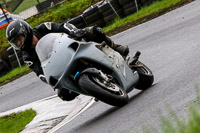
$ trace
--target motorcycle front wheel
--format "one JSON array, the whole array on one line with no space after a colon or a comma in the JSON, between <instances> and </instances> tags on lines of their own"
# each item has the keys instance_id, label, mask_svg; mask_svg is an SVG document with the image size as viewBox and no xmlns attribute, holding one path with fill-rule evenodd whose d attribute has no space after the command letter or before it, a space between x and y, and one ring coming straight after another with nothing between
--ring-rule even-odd
<instances>
[{"instance_id":1,"label":"motorcycle front wheel","mask_svg":"<svg viewBox=\"0 0 200 133\"><path fill-rule=\"evenodd\" d=\"M79 79L78 81L79 85L80 86L87 92L91 95L98 99L99 100L106 103L111 105L120 107L128 103L129 99L129 98L126 92L118 85L116 83L108 82L104 80L96 75L88 74L82 74Z\"/></svg>"},{"instance_id":2,"label":"motorcycle front wheel","mask_svg":"<svg viewBox=\"0 0 200 133\"><path fill-rule=\"evenodd\" d=\"M137 89L141 90L145 90L149 88L153 84L154 78L152 71L144 64L142 62L138 61L137 61L135 65L135 66L137 66L132 69L135 70L138 72L139 76L139 81L135 87Z\"/></svg>"}]
</instances>

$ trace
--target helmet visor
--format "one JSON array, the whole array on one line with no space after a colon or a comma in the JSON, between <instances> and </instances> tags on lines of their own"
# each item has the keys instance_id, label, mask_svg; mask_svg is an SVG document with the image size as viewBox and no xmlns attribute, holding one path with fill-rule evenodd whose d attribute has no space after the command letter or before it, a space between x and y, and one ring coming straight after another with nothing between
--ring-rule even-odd
<instances>
[{"instance_id":1,"label":"helmet visor","mask_svg":"<svg viewBox=\"0 0 200 133\"><path fill-rule=\"evenodd\" d=\"M21 34L22 35L19 35L15 37L9 41L10 43L15 49L19 50L23 48L25 39L25 36Z\"/></svg>"}]
</instances>

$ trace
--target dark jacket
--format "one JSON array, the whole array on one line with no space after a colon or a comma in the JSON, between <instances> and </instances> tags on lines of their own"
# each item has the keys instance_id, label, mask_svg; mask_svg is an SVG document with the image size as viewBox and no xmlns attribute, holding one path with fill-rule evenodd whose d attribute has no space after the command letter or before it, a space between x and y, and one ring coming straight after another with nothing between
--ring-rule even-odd
<instances>
[{"instance_id":1,"label":"dark jacket","mask_svg":"<svg viewBox=\"0 0 200 133\"><path fill-rule=\"evenodd\" d=\"M33 29L33 33L39 40L44 36L49 33L60 33L64 32L73 37L75 35L75 31L78 30L76 27L71 24L65 22L61 23L47 22L45 23L43 23L38 26L34 28ZM41 66L41 64L35 50L35 48L30 48L28 49L24 49L26 50L22 51L23 55L23 59L26 65L29 66L30 69L35 72L37 76L44 73L43 72ZM29 43L28 45L30 45Z\"/></svg>"}]
</instances>

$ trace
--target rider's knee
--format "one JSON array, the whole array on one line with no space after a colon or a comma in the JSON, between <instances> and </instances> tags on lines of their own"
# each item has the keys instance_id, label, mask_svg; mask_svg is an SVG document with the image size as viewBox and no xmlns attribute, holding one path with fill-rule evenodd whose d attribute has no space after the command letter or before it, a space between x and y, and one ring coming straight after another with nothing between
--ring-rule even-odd
<instances>
[{"instance_id":1,"label":"rider's knee","mask_svg":"<svg viewBox=\"0 0 200 133\"><path fill-rule=\"evenodd\" d=\"M61 89L57 89L57 93L58 97L62 99L64 101L70 101L75 99L79 94L68 90L63 88Z\"/></svg>"}]
</instances>

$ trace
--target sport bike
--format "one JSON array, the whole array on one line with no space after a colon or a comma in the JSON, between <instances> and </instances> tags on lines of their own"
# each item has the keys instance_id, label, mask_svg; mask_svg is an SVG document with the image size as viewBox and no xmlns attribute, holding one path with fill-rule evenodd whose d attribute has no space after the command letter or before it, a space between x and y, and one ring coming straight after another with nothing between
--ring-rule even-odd
<instances>
[{"instance_id":1,"label":"sport bike","mask_svg":"<svg viewBox=\"0 0 200 133\"><path fill-rule=\"evenodd\" d=\"M94 97L99 100L108 104L115 106L122 106L128 103L129 99L128 94L131 91L135 88L141 90L145 90L153 84L154 77L150 69L140 61L138 59L140 55L140 52L136 52L135 56L131 58L124 59L119 53L115 51L111 48L104 42L100 44L94 42L78 41L71 38L65 33L51 33L41 38L36 46L36 51L41 62L41 64L44 74L49 85L50 85L55 89L64 88L77 93Z\"/></svg>"}]
</instances>

